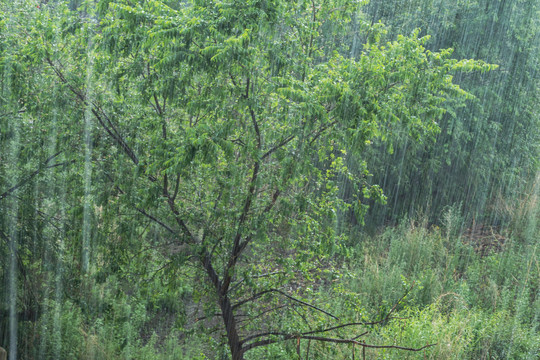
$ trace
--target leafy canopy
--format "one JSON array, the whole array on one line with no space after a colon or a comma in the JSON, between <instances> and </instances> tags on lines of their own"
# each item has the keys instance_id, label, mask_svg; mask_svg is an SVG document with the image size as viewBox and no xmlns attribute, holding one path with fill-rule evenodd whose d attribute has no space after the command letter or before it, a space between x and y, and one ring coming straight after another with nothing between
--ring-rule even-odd
<instances>
[{"instance_id":1,"label":"leafy canopy","mask_svg":"<svg viewBox=\"0 0 540 360\"><path fill-rule=\"evenodd\" d=\"M452 50L426 51L427 37L419 37L419 31L382 44L383 25L361 26L364 48L358 57L349 57L350 20L361 21L360 2L343 0L305 1L116 1L101 0L95 9L88 2L75 9L54 1L20 13L18 18L4 21L17 30L2 38L3 51L1 66L14 74L11 85L18 102L42 104L37 88L53 88L55 100L46 106L28 107L24 116L39 126L61 132L66 141L56 143L84 179L84 224L92 213L94 232L122 237L131 248L111 251L106 236L96 245L114 261L129 269L129 252L149 251L129 235L149 222L157 228L143 240L159 244L155 257L173 269L182 269L186 262L196 265L194 284L208 293L208 308L219 307L232 358L239 359L245 351L274 342L250 334L264 327L281 326L271 321L272 312L239 329L234 316L254 314L269 304L253 294L277 289L300 275L310 279L310 273L345 244L334 226L339 210L351 209L361 220L368 196L384 200L378 187L368 185L363 151L374 140L390 141L394 129L404 129L416 141L426 141L438 133L438 121L447 109L444 102L450 98L464 100L472 97L452 82L454 72L486 71L492 67L480 61L451 59ZM355 202L345 202L338 197L343 178L353 184ZM102 266L107 257L88 250L89 270ZM162 269L161 265L147 267L143 259L135 271ZM306 325L293 319L291 327L299 334ZM360 175L349 172L349 163L360 164ZM261 276L275 270L284 276ZM208 279L202 284L196 280L201 277ZM319 316L317 325L326 323Z\"/></svg>"}]
</instances>

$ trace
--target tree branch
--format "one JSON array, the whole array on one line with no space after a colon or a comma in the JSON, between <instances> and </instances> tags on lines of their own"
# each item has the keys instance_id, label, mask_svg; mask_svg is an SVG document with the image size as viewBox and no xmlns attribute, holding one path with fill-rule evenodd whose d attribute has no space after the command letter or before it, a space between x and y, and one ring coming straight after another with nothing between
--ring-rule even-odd
<instances>
[{"instance_id":1,"label":"tree branch","mask_svg":"<svg viewBox=\"0 0 540 360\"><path fill-rule=\"evenodd\" d=\"M172 196L172 201L174 202L177 197L179 189L180 181L180 174L177 174L177 178L173 195Z\"/></svg>"},{"instance_id":2,"label":"tree branch","mask_svg":"<svg viewBox=\"0 0 540 360\"><path fill-rule=\"evenodd\" d=\"M261 158L261 160L263 160L271 155L271 154L287 144L291 141L297 136L295 135L291 135L285 139L278 144L273 147L264 154L263 155Z\"/></svg>"},{"instance_id":3,"label":"tree branch","mask_svg":"<svg viewBox=\"0 0 540 360\"><path fill-rule=\"evenodd\" d=\"M69 162L47 166L47 164L63 152L64 151L60 151L46 159L40 167L39 167L33 172L24 179L17 184L13 186L0 195L0 200L4 199L19 188L25 185L29 182L44 169L51 168L64 165Z\"/></svg>"},{"instance_id":4,"label":"tree branch","mask_svg":"<svg viewBox=\"0 0 540 360\"><path fill-rule=\"evenodd\" d=\"M247 239L242 245L241 242L242 228L247 218L253 199L260 167L259 158L253 163L253 172L249 187L248 193L244 205L243 210L238 222L237 232L236 233L233 244L233 248L224 272L222 291L224 295L228 291L232 277L234 268L240 255L247 245L249 241ZM261 136L255 113L251 106L248 106L253 126L257 139L257 147L259 151L261 148ZM247 99L249 95L249 77L246 83L246 91L245 98Z\"/></svg>"},{"instance_id":5,"label":"tree branch","mask_svg":"<svg viewBox=\"0 0 540 360\"><path fill-rule=\"evenodd\" d=\"M233 248L224 272L224 286L222 290L225 294L228 290L229 286L232 279L232 271L236 264L238 260L239 256L245 247L246 246L241 246L241 242L242 228L247 218L252 202L259 170L259 161L257 160L253 165L253 172L247 196L244 205L242 213L238 222L237 230L233 244Z\"/></svg>"},{"instance_id":6,"label":"tree branch","mask_svg":"<svg viewBox=\"0 0 540 360\"><path fill-rule=\"evenodd\" d=\"M386 323L390 318L390 317L392 314L397 308L397 307L410 292L414 287L415 286L415 282L413 281L411 285L400 299L396 302L388 313L383 319L378 322L382 323Z\"/></svg>"},{"instance_id":7,"label":"tree branch","mask_svg":"<svg viewBox=\"0 0 540 360\"><path fill-rule=\"evenodd\" d=\"M125 141L116 128L111 120L101 108L95 104L89 102L84 94L79 90L78 90L70 84L62 72L49 57L46 57L46 61L53 70L63 84L65 84L68 88L78 99L82 103L86 106L92 106L91 111L101 125L106 131L125 152L135 165L139 165L139 160L135 153Z\"/></svg>"},{"instance_id":8,"label":"tree branch","mask_svg":"<svg viewBox=\"0 0 540 360\"><path fill-rule=\"evenodd\" d=\"M14 111L1 114L0 113L0 118L7 116L23 113L25 113L26 109L22 108L24 109L17 110L19 111Z\"/></svg>"},{"instance_id":9,"label":"tree branch","mask_svg":"<svg viewBox=\"0 0 540 360\"><path fill-rule=\"evenodd\" d=\"M329 128L335 125L338 121L336 120L333 121L325 125L321 126L320 130L316 133L309 143L310 145L314 142Z\"/></svg>"},{"instance_id":10,"label":"tree branch","mask_svg":"<svg viewBox=\"0 0 540 360\"><path fill-rule=\"evenodd\" d=\"M136 210L143 215L151 220L155 222L172 234L178 236L178 235L171 227L164 223L163 222L152 215L147 213L146 211L137 207L135 207Z\"/></svg>"},{"instance_id":11,"label":"tree branch","mask_svg":"<svg viewBox=\"0 0 540 360\"><path fill-rule=\"evenodd\" d=\"M323 313L339 321L339 318L328 312L320 308L308 303L293 297L282 291L278 289L269 289L258 293L253 296L234 305L233 304L233 309L237 308L246 303L255 300L268 293L274 292L278 293L287 298L298 303Z\"/></svg>"},{"instance_id":12,"label":"tree branch","mask_svg":"<svg viewBox=\"0 0 540 360\"><path fill-rule=\"evenodd\" d=\"M318 333L328 332L334 330L346 327L355 326L359 326L374 325L380 322L355 322L353 323L349 323L336 326L324 329L319 330L315 330L301 333L296 335L302 336L306 336ZM261 337L272 335L279 335L283 333L275 331L269 331L271 332L266 332L252 335L244 339L243 342L247 342ZM351 339L354 340L358 337ZM361 334L365 335L366 333Z\"/></svg>"},{"instance_id":13,"label":"tree branch","mask_svg":"<svg viewBox=\"0 0 540 360\"><path fill-rule=\"evenodd\" d=\"M250 114L251 120L252 118L252 123L256 134L257 140L257 147L260 151L261 147L261 136L260 131L257 120L256 119L255 113L251 106L248 106Z\"/></svg>"},{"instance_id":14,"label":"tree branch","mask_svg":"<svg viewBox=\"0 0 540 360\"><path fill-rule=\"evenodd\" d=\"M332 338L316 336L294 334L282 333L273 333L268 335L282 336L282 339L268 339L255 342L245 346L241 349L244 353L254 348L292 339L306 339L324 342L329 342L339 344L353 344L361 346L365 348L384 349L395 349L414 352L417 352L436 345L436 343L432 344L428 344L419 348L415 348L392 345L375 345L357 341L358 340L346 339Z\"/></svg>"},{"instance_id":15,"label":"tree branch","mask_svg":"<svg viewBox=\"0 0 540 360\"><path fill-rule=\"evenodd\" d=\"M247 321L252 321L263 316L268 313L274 311L281 309L286 307L288 305L282 305L267 309L252 317L237 322L239 323ZM244 341L246 341L245 339Z\"/></svg>"}]
</instances>

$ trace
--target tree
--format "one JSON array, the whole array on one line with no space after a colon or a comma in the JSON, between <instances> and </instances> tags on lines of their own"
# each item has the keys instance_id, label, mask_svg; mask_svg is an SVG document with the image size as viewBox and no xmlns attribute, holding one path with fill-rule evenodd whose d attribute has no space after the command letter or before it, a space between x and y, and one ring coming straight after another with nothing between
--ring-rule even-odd
<instances>
[{"instance_id":1,"label":"tree","mask_svg":"<svg viewBox=\"0 0 540 360\"><path fill-rule=\"evenodd\" d=\"M432 52L425 49L427 37L419 38L419 31L385 44L381 43L382 25L363 26L367 41L361 54L351 58L344 34L361 5L354 1L195 1L182 3L162 1L101 1L94 10L88 3L71 12L65 5L51 2L25 14L35 21L19 23L17 46L22 62L35 69L35 76L55 90L57 99L72 99L53 106L64 114L66 144L59 144L68 163L73 157L80 175L77 197L83 199L81 271L88 274L122 260L118 247L142 248L136 237L125 238L124 229L151 222L159 227L154 234L164 264L154 270L168 268L171 275L187 264L195 268L194 278L205 278L206 300L209 315L219 315L232 358L241 360L247 351L283 340L306 339L372 346L353 339L340 339L314 335L347 326L374 324L366 321L339 321L333 314L281 286L293 282L304 284L310 273L335 253L344 237L334 228L336 210L350 208L361 218L364 211L362 200L367 197L383 198L377 186L368 186L366 168L363 177L352 177L345 162L348 153L361 163L362 151L375 139L387 140L397 125L406 129L414 142L435 135L448 98L464 100L471 96L453 83L451 74L458 71L489 70L490 66L478 61L450 59L451 51ZM317 313L316 330L307 330L296 318L298 306ZM344 202L337 196L343 176L352 184L354 202ZM292 318L287 327L274 320L278 310ZM41 98L30 89L17 98ZM93 249L100 244L107 251L99 258ZM378 322L387 321L397 305ZM102 260L109 253L112 261ZM39 106L31 111L44 112Z\"/></svg>"},{"instance_id":2,"label":"tree","mask_svg":"<svg viewBox=\"0 0 540 360\"><path fill-rule=\"evenodd\" d=\"M384 144L378 144L370 149L368 165L374 174L373 181L381 184L391 206L385 207L373 206L367 218L375 225L421 211L433 222L438 222L443 211L449 206L458 207L467 224L478 223L504 227L512 225L513 231L521 232L522 224L511 224L511 220L526 216L513 216L523 201L524 194L529 193L538 171L539 145L538 103L538 62L539 3L534 1L513 2L480 0L463 3L452 1L433 2L424 0L408 1L390 1L371 1L366 11L372 22L381 21L387 25L391 36L418 28L433 38L426 47L431 50L450 47L454 49L454 56L458 58L475 58L499 65L497 71L456 76L455 82L476 96L476 100L461 108L456 107L439 121L441 131L433 142L413 143L396 131L393 152L389 154Z\"/></svg>"}]
</instances>

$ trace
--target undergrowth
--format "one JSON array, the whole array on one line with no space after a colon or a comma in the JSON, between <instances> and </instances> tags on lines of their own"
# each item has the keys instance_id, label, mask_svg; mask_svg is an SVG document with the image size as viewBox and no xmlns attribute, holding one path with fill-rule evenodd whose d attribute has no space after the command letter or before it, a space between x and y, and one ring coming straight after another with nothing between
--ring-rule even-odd
<instances>
[{"instance_id":1,"label":"undergrowth","mask_svg":"<svg viewBox=\"0 0 540 360\"><path fill-rule=\"evenodd\" d=\"M305 340L282 342L246 353L246 359L352 359L388 359L540 359L540 251L537 238L523 238L522 233L537 234L533 231L523 232L515 239L508 235L502 247L487 253L479 253L474 242L461 236L449 214L446 227L429 227L407 222L371 237L360 237L352 251L335 263L335 279L313 292L311 301L344 319L352 321L382 320L390 313L388 320L372 326L346 328L326 335L336 338L350 338L365 332L359 341L376 345L395 345L413 348L433 345L419 352L390 349L363 349L358 345L323 343ZM44 314L37 323L27 323L24 333L32 334L25 345L33 358L82 359L227 359L227 353L217 331L198 324L186 314L198 303L187 288L162 290L158 280L142 293L127 294L120 290L120 283L112 276L106 282L91 284L87 304L78 304L65 300L59 306L54 300L44 306ZM93 311L84 312L89 305Z\"/></svg>"}]
</instances>

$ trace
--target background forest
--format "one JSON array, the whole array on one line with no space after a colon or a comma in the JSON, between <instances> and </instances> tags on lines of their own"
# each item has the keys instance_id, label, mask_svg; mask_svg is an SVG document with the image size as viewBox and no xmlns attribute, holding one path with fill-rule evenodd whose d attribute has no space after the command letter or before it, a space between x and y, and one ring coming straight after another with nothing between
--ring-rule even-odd
<instances>
[{"instance_id":1,"label":"background forest","mask_svg":"<svg viewBox=\"0 0 540 360\"><path fill-rule=\"evenodd\" d=\"M12 359L540 359L540 25L539 0L179 0L0 1L0 344Z\"/></svg>"}]
</instances>

